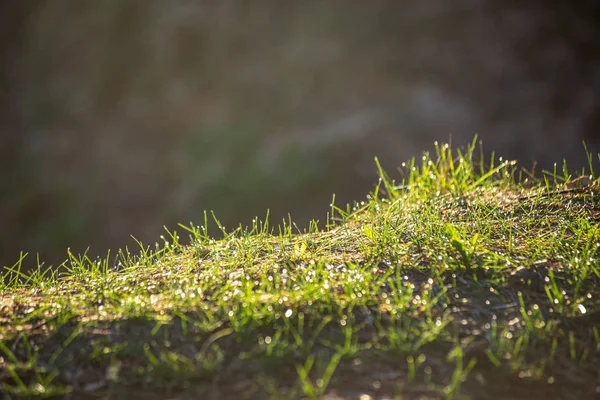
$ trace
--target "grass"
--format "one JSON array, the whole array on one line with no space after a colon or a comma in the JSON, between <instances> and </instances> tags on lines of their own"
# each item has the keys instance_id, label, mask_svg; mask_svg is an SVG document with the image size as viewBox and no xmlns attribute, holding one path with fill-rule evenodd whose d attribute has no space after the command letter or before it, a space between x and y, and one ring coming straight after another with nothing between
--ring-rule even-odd
<instances>
[{"instance_id":1,"label":"grass","mask_svg":"<svg viewBox=\"0 0 600 400\"><path fill-rule=\"evenodd\" d=\"M379 167L380 181L365 201L341 209L333 204L325 224L314 222L303 232L290 219L272 227L267 217L253 220L250 226L228 231L209 213L201 225L179 226L191 236L190 245L180 245L178 233L170 232L152 247L140 243L135 253L126 248L99 261L72 254L58 270L21 273L19 262L5 271L0 289L0 389L6 398L40 397L91 398L360 398L441 398L582 399L600 396L600 265L599 188L590 154L590 169L572 177L565 166L536 177L503 159L485 161L475 139L464 151L436 144L436 154L402 164L398 183ZM208 227L214 220L221 231L209 234Z\"/></svg>"}]
</instances>

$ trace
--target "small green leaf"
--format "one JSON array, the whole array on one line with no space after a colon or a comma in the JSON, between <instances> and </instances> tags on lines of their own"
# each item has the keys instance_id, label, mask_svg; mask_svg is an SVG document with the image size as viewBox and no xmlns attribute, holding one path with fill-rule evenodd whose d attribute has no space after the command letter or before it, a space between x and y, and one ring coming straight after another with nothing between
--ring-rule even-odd
<instances>
[{"instance_id":1,"label":"small green leaf","mask_svg":"<svg viewBox=\"0 0 600 400\"><path fill-rule=\"evenodd\" d=\"M374 242L376 242L375 239L375 235L373 230L371 226L367 225L364 225L363 228L365 235L368 239Z\"/></svg>"}]
</instances>

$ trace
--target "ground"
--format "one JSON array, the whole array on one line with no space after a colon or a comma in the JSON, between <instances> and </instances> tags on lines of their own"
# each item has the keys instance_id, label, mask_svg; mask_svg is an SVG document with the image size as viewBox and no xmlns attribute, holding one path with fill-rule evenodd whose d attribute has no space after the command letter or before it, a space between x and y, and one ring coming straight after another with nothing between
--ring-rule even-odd
<instances>
[{"instance_id":1,"label":"ground","mask_svg":"<svg viewBox=\"0 0 600 400\"><path fill-rule=\"evenodd\" d=\"M177 232L170 232L152 248L140 243L139 255L127 248L98 261L73 253L59 269L20 273L18 264L5 273L0 295L0 382L5 398L29 397L182 399L207 398L435 399L439 398L504 399L590 399L600 397L600 269L597 257L600 244L600 190L593 169L595 159L590 155L590 169L572 176L566 168L536 177L507 161L478 159L475 142L465 150L455 152L446 145L437 145L437 154L403 164L396 183L380 168L380 182L366 200L344 208L333 205L325 221L300 230L290 219L271 226L267 215L233 231L208 232L210 212L201 226L180 226L191 235L191 245L181 245Z\"/></svg>"}]
</instances>

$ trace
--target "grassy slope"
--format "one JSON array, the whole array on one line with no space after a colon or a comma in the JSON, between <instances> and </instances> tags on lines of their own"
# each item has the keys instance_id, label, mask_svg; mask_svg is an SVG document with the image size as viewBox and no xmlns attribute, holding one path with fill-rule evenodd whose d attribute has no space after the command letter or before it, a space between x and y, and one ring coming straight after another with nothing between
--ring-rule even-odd
<instances>
[{"instance_id":1,"label":"grassy slope","mask_svg":"<svg viewBox=\"0 0 600 400\"><path fill-rule=\"evenodd\" d=\"M224 239L212 239L203 227L187 227L193 238L190 246L181 246L175 233L152 249L143 246L139 256L123 249L118 256L96 261L74 255L64 264L67 273L21 275L15 266L5 274L0 296L0 382L6 398L30 395L61 395L96 398L106 394L113 398L288 398L333 396L356 398L365 393L377 398L455 397L488 398L592 398L600 392L600 267L597 258L600 244L598 186L593 175L579 179L555 172L540 180L516 179L514 163L495 161L482 168L473 161L474 144L461 153L440 144L434 157L403 165L401 186L391 181L382 170L379 187L365 201L346 211L333 207L325 231L313 224L301 235L289 220L276 228L257 220L249 227L223 233Z\"/></svg>"}]
</instances>

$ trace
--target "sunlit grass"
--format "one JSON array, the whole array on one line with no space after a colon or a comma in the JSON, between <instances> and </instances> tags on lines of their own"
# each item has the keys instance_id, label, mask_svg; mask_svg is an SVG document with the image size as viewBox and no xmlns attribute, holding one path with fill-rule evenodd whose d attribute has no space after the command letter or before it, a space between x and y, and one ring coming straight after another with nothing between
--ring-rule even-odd
<instances>
[{"instance_id":1,"label":"sunlit grass","mask_svg":"<svg viewBox=\"0 0 600 400\"><path fill-rule=\"evenodd\" d=\"M600 268L597 258L600 244L598 190L591 154L589 170L572 175L565 166L536 177L502 158L485 160L475 140L464 150L455 150L444 144L436 145L436 154L404 163L395 180L376 163L381 179L364 201L345 207L332 206L322 230L316 222L301 230L290 220L271 225L268 216L228 232L210 212L200 224L180 225L179 232L169 231L153 247L139 243L139 250L124 249L97 260L72 253L57 271L39 269L27 274L21 272L22 259L6 269L0 289L0 384L7 397L72 395L78 398L144 393L149 398L216 396L220 398L316 398L328 393L355 399L362 393L377 397L437 398L502 396L523 399L558 396L593 397L600 389L597 367L600 363ZM181 245L179 233L190 234L191 245ZM208 232L214 222L220 231Z\"/></svg>"}]
</instances>

